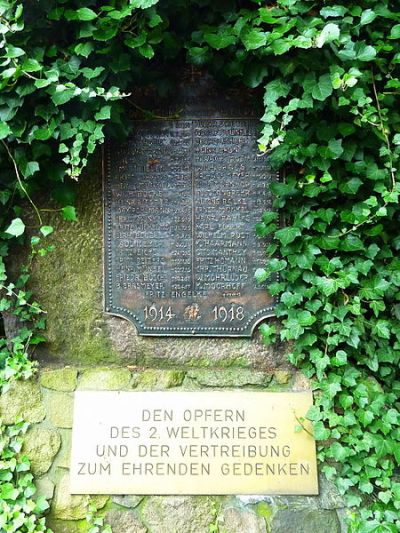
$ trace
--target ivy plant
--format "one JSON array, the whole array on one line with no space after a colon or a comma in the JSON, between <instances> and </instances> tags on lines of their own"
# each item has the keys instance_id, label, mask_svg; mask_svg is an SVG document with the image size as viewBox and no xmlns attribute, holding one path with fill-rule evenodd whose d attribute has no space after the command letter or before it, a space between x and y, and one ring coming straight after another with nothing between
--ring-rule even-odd
<instances>
[{"instance_id":1,"label":"ivy plant","mask_svg":"<svg viewBox=\"0 0 400 533\"><path fill-rule=\"evenodd\" d=\"M400 357L399 178L400 136L399 94L400 90L400 14L395 0L342 0L319 2L312 0L277 0L273 3L256 0L191 0L38 0L35 4L13 0L0 0L0 208L0 311L21 317L20 333L13 339L0 339L0 384L6 388L10 379L29 377L34 369L27 354L43 337L44 324L40 308L29 291L29 267L11 281L8 265L14 245L30 240L33 261L51 250L45 239L52 233L41 200L46 192L58 205L61 218L76 220L72 182L77 179L106 134L122 137L131 129L126 108L135 107L135 87L153 82L164 98L176 82L176 65L187 63L210 70L224 87L238 82L261 93L265 110L261 118L263 130L258 144L267 164L281 171L285 179L271 186L275 199L274 210L264 214L256 229L259 235L270 237L266 263L255 272L260 284L279 272L280 280L267 286L278 302L279 327L266 323L260 327L265 342L288 341L293 348L289 360L312 379L316 401L308 416L313 422L322 468L328 478L334 479L353 510L349 528L356 533L399 531L400 497L399 467L400 449L399 361ZM285 226L278 225L278 212L284 216Z\"/></svg>"},{"instance_id":2,"label":"ivy plant","mask_svg":"<svg viewBox=\"0 0 400 533\"><path fill-rule=\"evenodd\" d=\"M30 464L28 458L20 453L23 441L22 437L28 428L28 424L21 422L6 426L0 425L0 531L7 533L15 532L28 533L51 532L46 526L43 512L47 510L49 505L43 496L35 497L36 489L30 469Z\"/></svg>"}]
</instances>

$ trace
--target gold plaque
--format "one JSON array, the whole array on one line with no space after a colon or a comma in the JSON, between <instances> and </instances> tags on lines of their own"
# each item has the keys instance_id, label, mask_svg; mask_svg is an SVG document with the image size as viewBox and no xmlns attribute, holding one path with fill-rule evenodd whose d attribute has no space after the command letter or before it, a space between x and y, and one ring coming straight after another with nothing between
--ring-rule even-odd
<instances>
[{"instance_id":1,"label":"gold plaque","mask_svg":"<svg viewBox=\"0 0 400 533\"><path fill-rule=\"evenodd\" d=\"M300 422L312 404L312 392L276 393L238 391L232 392L107 392L77 391L75 397L71 468L71 494L298 494L309 495L318 494L318 488L315 443L311 433L311 425L307 422Z\"/></svg>"}]
</instances>

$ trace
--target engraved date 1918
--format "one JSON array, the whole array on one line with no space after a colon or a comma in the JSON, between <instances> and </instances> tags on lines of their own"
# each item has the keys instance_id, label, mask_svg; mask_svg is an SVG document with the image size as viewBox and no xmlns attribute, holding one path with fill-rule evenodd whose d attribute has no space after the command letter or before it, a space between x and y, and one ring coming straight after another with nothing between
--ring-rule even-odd
<instances>
[{"instance_id":1,"label":"engraved date 1918","mask_svg":"<svg viewBox=\"0 0 400 533\"><path fill-rule=\"evenodd\" d=\"M221 321L222 323L238 321L240 322L245 319L245 311L243 306L234 304L224 306L216 305L205 314L211 317L211 321ZM161 322L168 323L178 315L173 311L172 306L154 305L143 307L145 321L156 322ZM193 304L186 308L183 318L188 321L195 320L201 317L199 304Z\"/></svg>"}]
</instances>

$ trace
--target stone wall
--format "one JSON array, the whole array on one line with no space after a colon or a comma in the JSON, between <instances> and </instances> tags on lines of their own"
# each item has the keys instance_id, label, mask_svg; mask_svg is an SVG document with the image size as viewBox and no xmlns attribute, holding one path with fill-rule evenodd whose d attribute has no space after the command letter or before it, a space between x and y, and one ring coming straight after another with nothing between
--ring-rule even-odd
<instances>
[{"instance_id":1,"label":"stone wall","mask_svg":"<svg viewBox=\"0 0 400 533\"><path fill-rule=\"evenodd\" d=\"M266 371L238 368L205 369L180 367L168 369L146 368L131 365L115 367L78 367L42 368L34 381L16 383L0 398L0 414L6 424L20 417L31 423L25 441L23 452L29 456L38 485L38 494L44 495L52 501L47 523L55 533L83 533L89 530L85 517L91 503L113 528L113 533L338 533L345 530L341 524L344 511L342 502L334 487L321 476L320 481L320 495L316 497L286 496L97 496L70 496L69 491L69 471L74 390L198 390L202 389L215 390L240 389L271 391L304 390L309 384L296 373L280 370Z\"/></svg>"},{"instance_id":2,"label":"stone wall","mask_svg":"<svg viewBox=\"0 0 400 533\"><path fill-rule=\"evenodd\" d=\"M31 424L23 450L31 457L33 471L38 479L38 492L52 500L48 521L55 533L85 532L89 529L84 519L89 503L93 503L113 527L114 533L335 533L345 530L342 519L344 512L342 501L332 486L321 477L319 497L264 497L116 496L70 496L68 489L68 476L74 390L157 390L169 389L192 390L232 390L243 389L273 391L310 389L310 384L287 363L288 346L284 345L272 349L263 345L257 333L250 339L139 337L132 323L103 313L102 202L100 168L96 167L83 181L78 196L78 223L61 222L59 216L52 213L46 223L55 226L55 233L48 238L48 242L55 245L55 251L42 258L35 258L33 265L32 288L38 301L47 312L47 343L35 353L39 363L39 372L35 381L16 383L0 400L0 415L7 424L21 416Z\"/></svg>"}]
</instances>

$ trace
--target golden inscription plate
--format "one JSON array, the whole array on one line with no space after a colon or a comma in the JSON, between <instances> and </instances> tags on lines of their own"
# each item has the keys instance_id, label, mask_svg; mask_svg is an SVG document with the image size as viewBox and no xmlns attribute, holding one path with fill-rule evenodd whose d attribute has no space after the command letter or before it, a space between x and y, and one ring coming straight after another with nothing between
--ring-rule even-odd
<instances>
[{"instance_id":1,"label":"golden inscription plate","mask_svg":"<svg viewBox=\"0 0 400 533\"><path fill-rule=\"evenodd\" d=\"M285 393L241 392L107 392L77 391L75 397L71 468L71 494L298 494L309 495L318 494L315 442L308 422L300 422L312 404L312 392Z\"/></svg>"}]
</instances>

